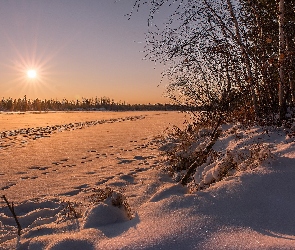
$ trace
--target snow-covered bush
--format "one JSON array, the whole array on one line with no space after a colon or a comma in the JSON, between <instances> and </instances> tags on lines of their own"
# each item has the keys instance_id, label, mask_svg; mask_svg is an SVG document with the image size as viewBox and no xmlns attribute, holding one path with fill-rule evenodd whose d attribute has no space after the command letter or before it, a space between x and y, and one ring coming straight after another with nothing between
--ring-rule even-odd
<instances>
[{"instance_id":1,"label":"snow-covered bush","mask_svg":"<svg viewBox=\"0 0 295 250\"><path fill-rule=\"evenodd\" d=\"M268 158L272 155L270 150L267 145L262 144L252 145L251 144L247 146L226 151L225 155L222 158L212 162L212 159L210 164L204 164L198 168L194 176L194 183L198 191L208 187L212 184L222 180L227 177L232 176L241 171L252 170L258 166L261 162Z\"/></svg>"},{"instance_id":2,"label":"snow-covered bush","mask_svg":"<svg viewBox=\"0 0 295 250\"><path fill-rule=\"evenodd\" d=\"M166 138L166 143L162 147L165 156L166 164L165 170L171 173L177 182L182 180L182 184L188 184L193 190L201 190L209 187L213 184L220 181L229 176L235 175L241 171L252 170L256 168L262 162L272 156L269 143L263 143L263 138L267 138L268 135L262 127L257 126L253 126L247 129L240 124L232 125L225 124L221 126L223 130L218 139L213 141L209 131L205 129L202 130L196 127L190 127L190 130L186 129L182 131L177 129L176 132L168 134ZM183 177L189 173L188 181L183 182ZM214 145L208 150L208 145ZM189 172L191 170L194 172Z\"/></svg>"},{"instance_id":3,"label":"snow-covered bush","mask_svg":"<svg viewBox=\"0 0 295 250\"><path fill-rule=\"evenodd\" d=\"M179 181L186 171L196 159L206 146L210 139L209 135L211 132L209 129L201 128L194 124L190 124L183 130L179 129L178 127L174 127L164 136L163 140L162 145L160 149L163 153L164 159L166 163L164 169L173 175L175 180Z\"/></svg>"}]
</instances>

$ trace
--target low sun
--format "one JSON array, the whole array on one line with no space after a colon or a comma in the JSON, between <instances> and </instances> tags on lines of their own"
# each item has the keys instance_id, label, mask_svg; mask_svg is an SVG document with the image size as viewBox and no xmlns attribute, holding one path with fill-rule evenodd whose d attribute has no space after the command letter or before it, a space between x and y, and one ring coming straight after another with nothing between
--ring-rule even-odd
<instances>
[{"instance_id":1,"label":"low sun","mask_svg":"<svg viewBox=\"0 0 295 250\"><path fill-rule=\"evenodd\" d=\"M27 76L30 78L36 78L37 74L36 70L28 70L27 72Z\"/></svg>"}]
</instances>

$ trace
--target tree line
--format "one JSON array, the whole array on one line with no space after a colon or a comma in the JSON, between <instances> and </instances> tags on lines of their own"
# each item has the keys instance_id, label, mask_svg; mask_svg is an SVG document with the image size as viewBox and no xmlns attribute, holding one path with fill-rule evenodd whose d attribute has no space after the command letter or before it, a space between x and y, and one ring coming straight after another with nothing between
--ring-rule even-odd
<instances>
[{"instance_id":1,"label":"tree line","mask_svg":"<svg viewBox=\"0 0 295 250\"><path fill-rule=\"evenodd\" d=\"M28 99L25 95L24 98L13 99L11 98L5 99L4 97L0 102L0 111L20 112L33 111L80 111L87 110L85 111L98 110L120 111L145 110L165 111L176 110L182 111L184 110L188 110L188 107L172 104L163 104L159 103L153 104L129 104L125 102L116 102L108 97L94 98L83 98L80 100L70 100L64 99L60 100L48 99L50 100L32 99Z\"/></svg>"}]
</instances>

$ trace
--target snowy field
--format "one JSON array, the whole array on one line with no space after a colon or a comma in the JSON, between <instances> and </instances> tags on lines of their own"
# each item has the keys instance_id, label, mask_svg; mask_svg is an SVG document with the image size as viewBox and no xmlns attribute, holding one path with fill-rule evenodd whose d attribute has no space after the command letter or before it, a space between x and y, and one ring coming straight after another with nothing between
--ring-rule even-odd
<instances>
[{"instance_id":1,"label":"snowy field","mask_svg":"<svg viewBox=\"0 0 295 250\"><path fill-rule=\"evenodd\" d=\"M232 175L218 182L205 186L214 178L221 163L208 164L199 169L195 176L196 182L202 183L206 189L191 193L160 170L162 164L159 155L159 137L167 126L176 125L182 127L185 115L175 112L78 112L76 113L52 113L0 114L0 196L5 196L9 202L14 204L14 209L22 229L19 237L15 219L2 197L0 201L0 249L81 249L85 250L92 249L295 249L295 145L293 135L287 135L284 130L263 129L257 126L247 130L237 126L223 126L221 135L214 148L218 154L228 157L239 167Z\"/></svg>"}]
</instances>

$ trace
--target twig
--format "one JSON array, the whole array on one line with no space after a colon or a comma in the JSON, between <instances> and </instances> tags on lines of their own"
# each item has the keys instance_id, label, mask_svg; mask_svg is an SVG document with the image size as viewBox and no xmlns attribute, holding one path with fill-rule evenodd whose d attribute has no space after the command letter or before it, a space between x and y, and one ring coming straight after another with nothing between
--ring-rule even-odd
<instances>
[{"instance_id":1,"label":"twig","mask_svg":"<svg viewBox=\"0 0 295 250\"><path fill-rule=\"evenodd\" d=\"M214 135L210 142L206 147L204 151L200 153L199 157L192 163L184 177L180 181L183 186L187 185L188 181L190 177L194 172L198 166L202 165L206 160L210 151L214 145L221 133L221 130L217 130Z\"/></svg>"},{"instance_id":2,"label":"twig","mask_svg":"<svg viewBox=\"0 0 295 250\"><path fill-rule=\"evenodd\" d=\"M20 224L18 220L15 212L14 209L13 203L11 203L11 206L7 199L5 195L2 196L2 197L6 203L14 218L18 228L18 234L20 237L21 231L22 229Z\"/></svg>"}]
</instances>

